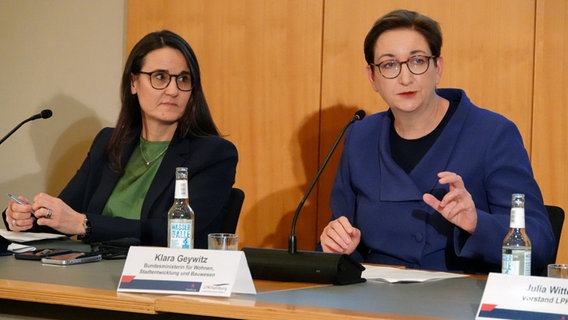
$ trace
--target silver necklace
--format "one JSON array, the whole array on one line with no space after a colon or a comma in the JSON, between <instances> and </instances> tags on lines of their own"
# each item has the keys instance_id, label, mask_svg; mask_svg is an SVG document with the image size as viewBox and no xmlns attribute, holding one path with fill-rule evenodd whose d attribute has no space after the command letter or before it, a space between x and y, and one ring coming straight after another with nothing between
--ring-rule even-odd
<instances>
[{"instance_id":1,"label":"silver necklace","mask_svg":"<svg viewBox=\"0 0 568 320\"><path fill-rule=\"evenodd\" d=\"M160 158L166 151L168 148L168 146L167 146L154 158L150 160L147 159L150 158L146 156L144 151L142 138L140 138L140 153L144 162L145 162L146 166L148 166L153 162Z\"/></svg>"}]
</instances>

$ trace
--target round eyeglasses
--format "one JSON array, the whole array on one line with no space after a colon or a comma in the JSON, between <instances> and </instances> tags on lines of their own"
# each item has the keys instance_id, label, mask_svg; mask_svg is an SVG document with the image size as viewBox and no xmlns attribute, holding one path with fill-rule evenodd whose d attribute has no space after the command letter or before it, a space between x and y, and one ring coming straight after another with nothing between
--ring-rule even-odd
<instances>
[{"instance_id":1,"label":"round eyeglasses","mask_svg":"<svg viewBox=\"0 0 568 320\"><path fill-rule=\"evenodd\" d=\"M415 55L409 58L408 60L400 62L394 59L384 61L377 64L370 64L370 65L378 68L379 72L384 78L389 79L393 79L399 76L402 68L402 64L406 64L407 67L410 72L415 75L419 75L424 74L428 69L430 64L430 60L437 57L433 56Z\"/></svg>"},{"instance_id":2,"label":"round eyeglasses","mask_svg":"<svg viewBox=\"0 0 568 320\"><path fill-rule=\"evenodd\" d=\"M158 70L158 71L149 72L145 72L141 71L138 73L144 74L149 76L151 85L154 89L161 90L167 88L170 83L172 78L175 78L177 88L181 91L192 91L192 86L190 74L187 72L183 72L179 74L170 74L165 71Z\"/></svg>"}]
</instances>

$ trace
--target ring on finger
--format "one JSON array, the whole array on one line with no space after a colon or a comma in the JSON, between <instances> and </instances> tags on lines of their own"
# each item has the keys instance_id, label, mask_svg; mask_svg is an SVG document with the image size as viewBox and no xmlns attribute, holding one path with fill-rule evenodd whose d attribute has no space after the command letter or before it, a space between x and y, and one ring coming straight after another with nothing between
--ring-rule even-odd
<instances>
[{"instance_id":1,"label":"ring on finger","mask_svg":"<svg viewBox=\"0 0 568 320\"><path fill-rule=\"evenodd\" d=\"M15 227L19 226L17 224L17 222L14 218L12 221L12 225Z\"/></svg>"},{"instance_id":2,"label":"ring on finger","mask_svg":"<svg viewBox=\"0 0 568 320\"><path fill-rule=\"evenodd\" d=\"M51 218L52 214L53 213L51 209L47 209L46 218L49 218L47 219Z\"/></svg>"}]
</instances>

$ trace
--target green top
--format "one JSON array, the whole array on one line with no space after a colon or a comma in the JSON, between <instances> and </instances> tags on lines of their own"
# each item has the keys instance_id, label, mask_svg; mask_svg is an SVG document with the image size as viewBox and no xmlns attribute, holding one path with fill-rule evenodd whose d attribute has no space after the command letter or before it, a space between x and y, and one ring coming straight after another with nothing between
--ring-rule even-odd
<instances>
[{"instance_id":1,"label":"green top","mask_svg":"<svg viewBox=\"0 0 568 320\"><path fill-rule=\"evenodd\" d=\"M148 190L162 161L164 155L169 145L169 141L161 142L153 142L147 141L140 137L140 143L133 152L125 168L124 174L119 180L107 202L103 211L103 215L111 217L120 217L130 219L140 219L142 205Z\"/></svg>"}]
</instances>

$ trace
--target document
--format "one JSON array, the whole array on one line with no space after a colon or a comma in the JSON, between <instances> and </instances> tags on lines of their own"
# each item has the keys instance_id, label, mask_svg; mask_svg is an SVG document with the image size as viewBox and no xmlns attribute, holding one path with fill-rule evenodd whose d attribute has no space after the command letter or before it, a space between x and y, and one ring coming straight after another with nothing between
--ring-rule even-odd
<instances>
[{"instance_id":1,"label":"document","mask_svg":"<svg viewBox=\"0 0 568 320\"><path fill-rule=\"evenodd\" d=\"M414 282L421 282L463 277L467 277L467 275L454 273L419 270L390 267L384 267L364 264L365 269L362 273L362 277L368 280L382 280L391 283Z\"/></svg>"},{"instance_id":2,"label":"document","mask_svg":"<svg viewBox=\"0 0 568 320\"><path fill-rule=\"evenodd\" d=\"M34 241L50 239L65 238L67 235L48 233L22 232L17 232L9 231L4 229L0 229L0 235L12 242L20 243L24 243Z\"/></svg>"},{"instance_id":3,"label":"document","mask_svg":"<svg viewBox=\"0 0 568 320\"><path fill-rule=\"evenodd\" d=\"M23 245L15 243L11 243L13 244L8 245L7 250L10 252L15 253L19 253L35 251L36 249L35 247Z\"/></svg>"}]
</instances>

